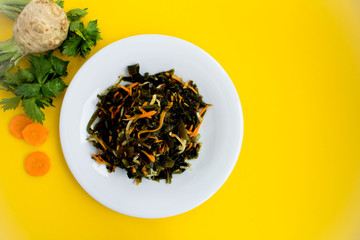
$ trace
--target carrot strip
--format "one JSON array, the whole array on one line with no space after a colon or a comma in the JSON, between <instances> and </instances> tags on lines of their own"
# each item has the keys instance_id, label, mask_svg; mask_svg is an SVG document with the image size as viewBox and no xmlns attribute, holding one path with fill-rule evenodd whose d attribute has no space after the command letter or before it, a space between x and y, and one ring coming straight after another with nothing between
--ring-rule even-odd
<instances>
[{"instance_id":1,"label":"carrot strip","mask_svg":"<svg viewBox=\"0 0 360 240\"><path fill-rule=\"evenodd\" d=\"M155 162L155 157L152 155L147 153L146 151L142 150L140 151L142 152L148 157L151 162Z\"/></svg>"},{"instance_id":2,"label":"carrot strip","mask_svg":"<svg viewBox=\"0 0 360 240\"><path fill-rule=\"evenodd\" d=\"M98 142L104 149L105 151L107 149L105 145L100 139L95 136L94 137Z\"/></svg>"},{"instance_id":3,"label":"carrot strip","mask_svg":"<svg viewBox=\"0 0 360 240\"><path fill-rule=\"evenodd\" d=\"M151 132L155 132L159 130L160 130L163 125L164 119L167 112L173 105L173 102L171 102L162 112L160 115L160 123L158 127L158 128L151 130L143 130L139 131L137 135L138 135L138 138L140 138L140 135L144 133Z\"/></svg>"},{"instance_id":4,"label":"carrot strip","mask_svg":"<svg viewBox=\"0 0 360 240\"><path fill-rule=\"evenodd\" d=\"M131 96L130 91L129 89L121 85L120 84L120 88L122 88L124 90Z\"/></svg>"},{"instance_id":5,"label":"carrot strip","mask_svg":"<svg viewBox=\"0 0 360 240\"><path fill-rule=\"evenodd\" d=\"M11 121L9 126L9 130L11 134L15 137L19 139L23 139L22 131L23 131L25 127L32 123L33 123L33 121L25 115L16 115Z\"/></svg>"},{"instance_id":6,"label":"carrot strip","mask_svg":"<svg viewBox=\"0 0 360 240\"><path fill-rule=\"evenodd\" d=\"M192 90L194 92L196 93L194 94L198 94L196 90L191 86L188 86L188 88Z\"/></svg>"},{"instance_id":7,"label":"carrot strip","mask_svg":"<svg viewBox=\"0 0 360 240\"><path fill-rule=\"evenodd\" d=\"M207 105L207 106L203 108L199 114L201 115L199 116L202 116L206 110L207 109L212 105Z\"/></svg>"},{"instance_id":8,"label":"carrot strip","mask_svg":"<svg viewBox=\"0 0 360 240\"><path fill-rule=\"evenodd\" d=\"M192 146L193 144L191 141L189 145L186 149L187 152Z\"/></svg>"},{"instance_id":9,"label":"carrot strip","mask_svg":"<svg viewBox=\"0 0 360 240\"><path fill-rule=\"evenodd\" d=\"M114 94L113 99L115 100L118 94L119 96L120 92L118 91Z\"/></svg>"},{"instance_id":10,"label":"carrot strip","mask_svg":"<svg viewBox=\"0 0 360 240\"><path fill-rule=\"evenodd\" d=\"M156 114L156 111L153 111L147 112L143 110L145 112L139 115L136 115L128 119L131 120L137 120L143 118L152 118L152 116Z\"/></svg>"},{"instance_id":11,"label":"carrot strip","mask_svg":"<svg viewBox=\"0 0 360 240\"><path fill-rule=\"evenodd\" d=\"M134 100L131 105L130 108L132 108L134 106L135 102L135 100Z\"/></svg>"},{"instance_id":12,"label":"carrot strip","mask_svg":"<svg viewBox=\"0 0 360 240\"><path fill-rule=\"evenodd\" d=\"M136 173L136 171L135 167L132 167L132 172L135 173Z\"/></svg>"},{"instance_id":13,"label":"carrot strip","mask_svg":"<svg viewBox=\"0 0 360 240\"><path fill-rule=\"evenodd\" d=\"M144 102L142 106L147 106L148 104L148 102Z\"/></svg>"},{"instance_id":14,"label":"carrot strip","mask_svg":"<svg viewBox=\"0 0 360 240\"><path fill-rule=\"evenodd\" d=\"M136 87L138 84L139 86L139 82L135 82L137 83L133 83L133 84L129 86L130 94L129 94L131 97L132 93L132 89Z\"/></svg>"},{"instance_id":15,"label":"carrot strip","mask_svg":"<svg viewBox=\"0 0 360 240\"><path fill-rule=\"evenodd\" d=\"M202 125L203 120L203 118L200 123L198 125L190 135L190 137L192 137L196 136L199 130L201 123Z\"/></svg>"}]
</instances>

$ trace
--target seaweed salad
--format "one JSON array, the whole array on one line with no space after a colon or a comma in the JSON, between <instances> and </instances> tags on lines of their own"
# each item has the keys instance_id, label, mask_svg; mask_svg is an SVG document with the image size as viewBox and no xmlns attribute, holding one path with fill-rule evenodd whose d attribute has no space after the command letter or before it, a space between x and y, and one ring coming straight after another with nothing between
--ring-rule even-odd
<instances>
[{"instance_id":1,"label":"seaweed salad","mask_svg":"<svg viewBox=\"0 0 360 240\"><path fill-rule=\"evenodd\" d=\"M157 181L165 179L167 183L171 183L172 175L182 173L191 166L186 160L197 158L201 145L198 131L203 121L207 109L211 106L203 101L196 85L191 81L185 82L174 74L174 69L152 75L148 73L141 75L139 71L141 67L137 64L127 67L129 76L125 77L121 76L116 84L111 86L98 96L99 100L96 110L88 123L87 130L90 135L87 140L93 144L98 150L97 154L92 154L92 158L100 164L106 164L107 171L112 172L118 167L127 171L127 176L132 179L138 184L145 178ZM124 81L128 84L120 85Z\"/></svg>"}]
</instances>

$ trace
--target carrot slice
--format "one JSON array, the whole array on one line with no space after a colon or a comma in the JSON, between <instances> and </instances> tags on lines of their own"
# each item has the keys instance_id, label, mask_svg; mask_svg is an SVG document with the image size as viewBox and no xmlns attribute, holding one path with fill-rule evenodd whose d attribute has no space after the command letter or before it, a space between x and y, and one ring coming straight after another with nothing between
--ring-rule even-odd
<instances>
[{"instance_id":1,"label":"carrot slice","mask_svg":"<svg viewBox=\"0 0 360 240\"><path fill-rule=\"evenodd\" d=\"M34 122L25 115L16 115L11 121L9 126L9 130L11 134L15 137L19 139L23 139L23 137L22 132L25 127L30 124Z\"/></svg>"},{"instance_id":2,"label":"carrot slice","mask_svg":"<svg viewBox=\"0 0 360 240\"><path fill-rule=\"evenodd\" d=\"M25 165L25 169L28 174L32 176L42 176L46 174L49 171L50 167L50 160L48 156L43 152L37 151L39 152L35 152L31 153L26 157L24 165Z\"/></svg>"},{"instance_id":3,"label":"carrot slice","mask_svg":"<svg viewBox=\"0 0 360 240\"><path fill-rule=\"evenodd\" d=\"M44 143L46 140L48 136L48 132L46 128L40 124L38 123L32 123L27 126L26 126L22 132L22 134L26 142L34 146L38 146Z\"/></svg>"}]
</instances>

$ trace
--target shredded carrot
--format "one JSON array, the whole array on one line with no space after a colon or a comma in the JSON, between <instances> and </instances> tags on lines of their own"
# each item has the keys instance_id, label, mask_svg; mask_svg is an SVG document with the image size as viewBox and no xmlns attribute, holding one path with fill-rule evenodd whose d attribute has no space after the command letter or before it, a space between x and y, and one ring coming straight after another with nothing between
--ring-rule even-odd
<instances>
[{"instance_id":1,"label":"shredded carrot","mask_svg":"<svg viewBox=\"0 0 360 240\"><path fill-rule=\"evenodd\" d=\"M186 82L184 85L183 89L186 89L188 86L189 82Z\"/></svg>"},{"instance_id":2,"label":"shredded carrot","mask_svg":"<svg viewBox=\"0 0 360 240\"><path fill-rule=\"evenodd\" d=\"M188 88L192 90L195 94L198 94L196 90L191 86L188 86Z\"/></svg>"},{"instance_id":3,"label":"shredded carrot","mask_svg":"<svg viewBox=\"0 0 360 240\"><path fill-rule=\"evenodd\" d=\"M124 116L127 118L131 118L131 116L126 114Z\"/></svg>"},{"instance_id":4,"label":"shredded carrot","mask_svg":"<svg viewBox=\"0 0 360 240\"><path fill-rule=\"evenodd\" d=\"M172 75L172 79L177 81L181 83L181 84L185 84L180 78L175 75Z\"/></svg>"},{"instance_id":5,"label":"shredded carrot","mask_svg":"<svg viewBox=\"0 0 360 240\"><path fill-rule=\"evenodd\" d=\"M155 157L152 155L147 153L146 151L142 150L140 151L142 152L148 157L151 162L155 162Z\"/></svg>"},{"instance_id":6,"label":"shredded carrot","mask_svg":"<svg viewBox=\"0 0 360 240\"><path fill-rule=\"evenodd\" d=\"M140 138L140 135L144 133L151 132L155 132L159 130L160 130L163 125L164 119L167 112L173 105L173 102L171 102L162 112L160 115L160 123L158 127L158 128L151 130L143 130L139 131L137 135L138 135L138 138Z\"/></svg>"},{"instance_id":7,"label":"shredded carrot","mask_svg":"<svg viewBox=\"0 0 360 240\"><path fill-rule=\"evenodd\" d=\"M46 174L49 171L50 167L50 160L48 156L43 152L34 152L29 154L26 158L24 163L26 172L32 176L42 176Z\"/></svg>"},{"instance_id":8,"label":"shredded carrot","mask_svg":"<svg viewBox=\"0 0 360 240\"><path fill-rule=\"evenodd\" d=\"M132 167L132 172L135 173L136 173L136 171L135 167Z\"/></svg>"},{"instance_id":9,"label":"shredded carrot","mask_svg":"<svg viewBox=\"0 0 360 240\"><path fill-rule=\"evenodd\" d=\"M133 83L133 84L129 86L129 94L131 97L132 93L132 89L138 85L139 85L139 82L135 82L137 83Z\"/></svg>"},{"instance_id":10,"label":"shredded carrot","mask_svg":"<svg viewBox=\"0 0 360 240\"><path fill-rule=\"evenodd\" d=\"M135 120L133 121L143 118L152 118L152 116L156 114L156 111L153 111L147 112L143 110L144 112L142 114L133 116L134 117L129 118L129 120ZM140 107L139 109L141 109Z\"/></svg>"},{"instance_id":11,"label":"shredded carrot","mask_svg":"<svg viewBox=\"0 0 360 240\"><path fill-rule=\"evenodd\" d=\"M135 102L135 100L134 100L131 105L130 108L132 108L134 106Z\"/></svg>"},{"instance_id":12,"label":"shredded carrot","mask_svg":"<svg viewBox=\"0 0 360 240\"><path fill-rule=\"evenodd\" d=\"M100 139L95 136L94 137L98 142L104 149L105 151L107 149L105 145Z\"/></svg>"},{"instance_id":13,"label":"shredded carrot","mask_svg":"<svg viewBox=\"0 0 360 240\"><path fill-rule=\"evenodd\" d=\"M203 118L200 123L199 125L198 123L198 125L190 135L190 137L192 137L196 136L199 130L201 123L202 125L203 120Z\"/></svg>"},{"instance_id":14,"label":"shredded carrot","mask_svg":"<svg viewBox=\"0 0 360 240\"><path fill-rule=\"evenodd\" d=\"M207 109L212 105L207 105L207 106L203 108L199 114L201 115L199 116L202 116L206 110Z\"/></svg>"},{"instance_id":15,"label":"shredded carrot","mask_svg":"<svg viewBox=\"0 0 360 240\"><path fill-rule=\"evenodd\" d=\"M189 131L192 131L193 127L193 125L191 125L189 129Z\"/></svg>"},{"instance_id":16,"label":"shredded carrot","mask_svg":"<svg viewBox=\"0 0 360 240\"><path fill-rule=\"evenodd\" d=\"M171 100L173 103L174 99L174 96L172 94L171 96Z\"/></svg>"},{"instance_id":17,"label":"shredded carrot","mask_svg":"<svg viewBox=\"0 0 360 240\"><path fill-rule=\"evenodd\" d=\"M163 142L163 140L157 140L153 143L158 143Z\"/></svg>"},{"instance_id":18,"label":"shredded carrot","mask_svg":"<svg viewBox=\"0 0 360 240\"><path fill-rule=\"evenodd\" d=\"M92 154L92 156L99 164L103 164L105 162L102 160L94 154Z\"/></svg>"},{"instance_id":19,"label":"shredded carrot","mask_svg":"<svg viewBox=\"0 0 360 240\"><path fill-rule=\"evenodd\" d=\"M131 97L130 90L128 88L120 85L120 89L121 88L127 92L128 92L128 93Z\"/></svg>"},{"instance_id":20,"label":"shredded carrot","mask_svg":"<svg viewBox=\"0 0 360 240\"><path fill-rule=\"evenodd\" d=\"M148 104L148 102L144 102L142 106L147 106Z\"/></svg>"},{"instance_id":21,"label":"shredded carrot","mask_svg":"<svg viewBox=\"0 0 360 240\"><path fill-rule=\"evenodd\" d=\"M184 106L185 104L188 108L190 106L188 104L184 102Z\"/></svg>"},{"instance_id":22,"label":"shredded carrot","mask_svg":"<svg viewBox=\"0 0 360 240\"><path fill-rule=\"evenodd\" d=\"M38 146L42 144L46 141L48 136L48 132L46 128L42 125L38 123L32 123L28 125L27 125L22 132L22 134L26 142L34 146Z\"/></svg>"},{"instance_id":23,"label":"shredded carrot","mask_svg":"<svg viewBox=\"0 0 360 240\"><path fill-rule=\"evenodd\" d=\"M191 141L189 145L186 149L187 152L192 146L193 144Z\"/></svg>"},{"instance_id":24,"label":"shredded carrot","mask_svg":"<svg viewBox=\"0 0 360 240\"><path fill-rule=\"evenodd\" d=\"M170 73L166 72L165 74L168 78L170 75Z\"/></svg>"},{"instance_id":25,"label":"shredded carrot","mask_svg":"<svg viewBox=\"0 0 360 240\"><path fill-rule=\"evenodd\" d=\"M182 100L183 99L181 95L178 93L179 101L180 104Z\"/></svg>"},{"instance_id":26,"label":"shredded carrot","mask_svg":"<svg viewBox=\"0 0 360 240\"><path fill-rule=\"evenodd\" d=\"M115 100L116 98L120 93L118 90L114 95L113 99Z\"/></svg>"},{"instance_id":27,"label":"shredded carrot","mask_svg":"<svg viewBox=\"0 0 360 240\"><path fill-rule=\"evenodd\" d=\"M178 76L174 75L172 75L172 79L174 79L178 81L182 81L181 80Z\"/></svg>"},{"instance_id":28,"label":"shredded carrot","mask_svg":"<svg viewBox=\"0 0 360 240\"><path fill-rule=\"evenodd\" d=\"M19 139L23 139L22 131L23 131L26 126L32 123L33 123L33 121L25 115L16 115L11 121L9 126L9 130L11 134L15 137Z\"/></svg>"},{"instance_id":29,"label":"shredded carrot","mask_svg":"<svg viewBox=\"0 0 360 240\"><path fill-rule=\"evenodd\" d=\"M136 178L135 182L138 187L140 181L139 178Z\"/></svg>"}]
</instances>

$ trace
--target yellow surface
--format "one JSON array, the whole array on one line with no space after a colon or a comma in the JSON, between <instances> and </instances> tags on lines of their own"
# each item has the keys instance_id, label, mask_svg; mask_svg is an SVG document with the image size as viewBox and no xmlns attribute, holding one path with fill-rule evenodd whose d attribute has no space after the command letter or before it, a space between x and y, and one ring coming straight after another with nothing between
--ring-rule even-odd
<instances>
[{"instance_id":1,"label":"yellow surface","mask_svg":"<svg viewBox=\"0 0 360 240\"><path fill-rule=\"evenodd\" d=\"M98 19L103 39L92 53L115 41L132 35L153 33L170 35L187 40L199 46L212 55L224 68L233 80L242 102L245 124L245 132L242 150L236 166L227 182L212 198L194 210L171 218L151 220L128 217L108 209L90 197L78 184L69 170L63 157L59 139L58 122L62 96L55 101L56 108L47 109L45 125L50 133L48 141L41 147L32 147L10 135L7 127L12 117L22 110L0 112L0 145L2 166L0 170L0 239L194 239L297 240L354 240L360 238L360 110L360 3L356 0L324 0L194 1L190 0L174 1L146 0L130 1L74 1L66 0L65 10L77 7L88 7L90 13L86 19ZM27 175L23 166L25 156L35 150L45 151L51 158L52 167L46 176L37 178ZM0 16L0 41L4 40L11 36L12 21ZM71 59L67 83L86 60ZM11 96L1 91L0 98Z\"/></svg>"}]
</instances>

